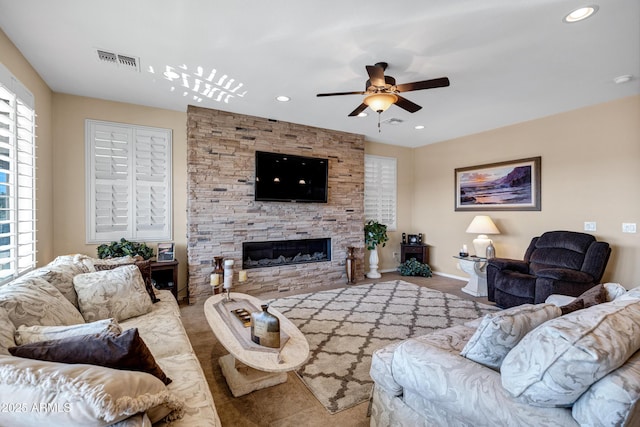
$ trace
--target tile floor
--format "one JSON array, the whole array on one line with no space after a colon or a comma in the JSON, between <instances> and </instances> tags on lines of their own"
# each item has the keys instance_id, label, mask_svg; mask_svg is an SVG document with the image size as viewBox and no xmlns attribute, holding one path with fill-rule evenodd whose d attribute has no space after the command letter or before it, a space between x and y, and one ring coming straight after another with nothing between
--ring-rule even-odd
<instances>
[{"instance_id":1,"label":"tile floor","mask_svg":"<svg viewBox=\"0 0 640 427\"><path fill-rule=\"evenodd\" d=\"M228 352L217 342L208 324L203 311L203 301L197 304L181 306L184 325L207 378L223 426L241 427L246 426L269 426L278 427L293 426L297 427L304 426L364 427L369 425L367 414L368 405L366 402L333 415L329 414L294 373L290 371L287 383L254 392L247 395L235 398L231 395L216 360ZM461 291L465 283L459 280L435 275L431 278L413 277L404 277L396 273L383 273L382 278L377 280L363 279L359 284L400 279L486 304L490 304L486 298L475 298ZM274 298L309 292L303 291L259 295L265 299ZM313 290L318 292L332 287L324 287Z\"/></svg>"}]
</instances>

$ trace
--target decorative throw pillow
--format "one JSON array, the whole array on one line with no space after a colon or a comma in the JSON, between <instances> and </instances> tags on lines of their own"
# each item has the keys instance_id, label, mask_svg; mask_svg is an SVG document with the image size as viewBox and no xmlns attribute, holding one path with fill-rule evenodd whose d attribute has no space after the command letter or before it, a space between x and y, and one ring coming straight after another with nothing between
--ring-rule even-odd
<instances>
[{"instance_id":1,"label":"decorative throw pillow","mask_svg":"<svg viewBox=\"0 0 640 427\"><path fill-rule=\"evenodd\" d=\"M160 380L146 373L113 369L104 367L79 364L69 364L32 360L8 356L0 356L0 394L3 405L16 408L28 408L29 425L74 426L75 427L111 425L138 413L145 412L162 405L173 411L165 420L180 418L184 412L184 402L173 394ZM0 412L0 426L25 425L25 413L18 411ZM32 411L31 408L40 406L43 402L58 410Z\"/></svg>"},{"instance_id":2,"label":"decorative throw pillow","mask_svg":"<svg viewBox=\"0 0 640 427\"><path fill-rule=\"evenodd\" d=\"M77 299L77 295L73 285L73 278L75 275L84 273L85 271L79 272L79 269L72 264L62 263L57 264L50 264L32 271L24 276L26 278L39 278L44 280L54 286L76 307L78 306Z\"/></svg>"},{"instance_id":3,"label":"decorative throw pillow","mask_svg":"<svg viewBox=\"0 0 640 427\"><path fill-rule=\"evenodd\" d=\"M640 348L640 300L618 300L597 305L551 320L525 336L517 346L505 357L501 372L502 386L515 397L530 404L547 407L563 407L570 406L595 382L620 366L634 353Z\"/></svg>"},{"instance_id":4,"label":"decorative throw pillow","mask_svg":"<svg viewBox=\"0 0 640 427\"><path fill-rule=\"evenodd\" d=\"M96 271L110 270L121 266L133 264L138 266L144 281L146 290L153 304L161 300L156 297L152 283L151 262L150 260L139 260L135 257L120 257L122 258L106 259L103 261L112 261L108 263L96 263L94 264ZM115 260L121 260L119 261L113 261Z\"/></svg>"},{"instance_id":5,"label":"decorative throw pillow","mask_svg":"<svg viewBox=\"0 0 640 427\"><path fill-rule=\"evenodd\" d=\"M122 333L122 329L115 319L111 318L94 322L67 326L20 326L15 332L15 345L22 345L44 341L53 340L76 336L87 335L107 334L118 335Z\"/></svg>"},{"instance_id":6,"label":"decorative throw pillow","mask_svg":"<svg viewBox=\"0 0 640 427\"><path fill-rule=\"evenodd\" d=\"M523 337L542 323L561 315L561 309L552 304L525 304L495 313L485 315L473 336L469 340L461 352L462 356L496 370L500 368L505 357L520 341Z\"/></svg>"},{"instance_id":7,"label":"decorative throw pillow","mask_svg":"<svg viewBox=\"0 0 640 427\"><path fill-rule=\"evenodd\" d=\"M8 313L5 309L0 307L0 354L8 355L9 353L8 348L16 345L14 338L15 330L15 326L9 317Z\"/></svg>"},{"instance_id":8,"label":"decorative throw pillow","mask_svg":"<svg viewBox=\"0 0 640 427\"><path fill-rule=\"evenodd\" d=\"M637 352L619 368L604 377L592 385L575 403L572 408L572 414L574 418L580 425L601 426L614 426L635 425L630 418L635 407L640 400L640 361L640 352Z\"/></svg>"},{"instance_id":9,"label":"decorative throw pillow","mask_svg":"<svg viewBox=\"0 0 640 427\"><path fill-rule=\"evenodd\" d=\"M38 325L50 326L59 325L69 325L85 323L77 308L64 297L57 288L40 278L31 278L13 282L0 287L0 306L6 310L11 320L16 327L23 325L29 326Z\"/></svg>"},{"instance_id":10,"label":"decorative throw pillow","mask_svg":"<svg viewBox=\"0 0 640 427\"><path fill-rule=\"evenodd\" d=\"M560 308L562 312L562 316L572 312L586 308L585 307L585 301L579 298L577 298L568 304L561 306Z\"/></svg>"},{"instance_id":11,"label":"decorative throw pillow","mask_svg":"<svg viewBox=\"0 0 640 427\"><path fill-rule=\"evenodd\" d=\"M601 284L599 284L591 288L584 292L570 303L561 307L562 313L563 315L582 309L606 302L607 294L605 287Z\"/></svg>"},{"instance_id":12,"label":"decorative throw pillow","mask_svg":"<svg viewBox=\"0 0 640 427\"><path fill-rule=\"evenodd\" d=\"M132 328L119 335L108 334L75 336L54 340L38 342L9 348L10 354L20 357L55 362L79 364L89 364L118 369L147 372L158 378L165 384L169 384L171 381L157 364L153 356L139 334L137 328Z\"/></svg>"},{"instance_id":13,"label":"decorative throw pillow","mask_svg":"<svg viewBox=\"0 0 640 427\"><path fill-rule=\"evenodd\" d=\"M126 265L112 270L100 271L78 275L74 277L74 284L78 297L80 311L87 322L114 317L117 322L148 313L152 308L152 303L149 298L139 269L134 265Z\"/></svg>"}]
</instances>

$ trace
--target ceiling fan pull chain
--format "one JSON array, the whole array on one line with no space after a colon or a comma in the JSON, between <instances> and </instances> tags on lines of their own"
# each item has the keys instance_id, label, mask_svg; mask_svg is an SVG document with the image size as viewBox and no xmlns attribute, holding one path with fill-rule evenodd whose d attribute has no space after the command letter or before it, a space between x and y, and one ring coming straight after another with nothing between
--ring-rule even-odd
<instances>
[{"instance_id":1,"label":"ceiling fan pull chain","mask_svg":"<svg viewBox=\"0 0 640 427\"><path fill-rule=\"evenodd\" d=\"M382 113L378 112L378 129L380 134L381 132L381 125L380 127L381 114Z\"/></svg>"}]
</instances>

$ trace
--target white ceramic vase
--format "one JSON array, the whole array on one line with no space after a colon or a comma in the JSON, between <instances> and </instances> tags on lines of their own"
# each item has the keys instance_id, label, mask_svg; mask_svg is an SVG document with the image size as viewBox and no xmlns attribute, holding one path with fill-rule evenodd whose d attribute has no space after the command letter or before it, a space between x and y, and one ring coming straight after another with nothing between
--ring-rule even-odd
<instances>
[{"instance_id":1,"label":"white ceramic vase","mask_svg":"<svg viewBox=\"0 0 640 427\"><path fill-rule=\"evenodd\" d=\"M369 266L370 270L366 274L367 278L376 279L381 277L381 275L378 271L379 256L378 258L377 246L372 250L370 250L369 262Z\"/></svg>"}]
</instances>

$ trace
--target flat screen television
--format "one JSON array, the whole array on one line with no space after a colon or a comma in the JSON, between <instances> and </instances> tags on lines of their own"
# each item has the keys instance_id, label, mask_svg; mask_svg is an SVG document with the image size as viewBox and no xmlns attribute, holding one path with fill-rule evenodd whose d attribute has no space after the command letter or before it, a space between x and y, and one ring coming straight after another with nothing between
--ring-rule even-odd
<instances>
[{"instance_id":1,"label":"flat screen television","mask_svg":"<svg viewBox=\"0 0 640 427\"><path fill-rule=\"evenodd\" d=\"M309 202L327 203L328 185L328 159L301 156L278 153L256 151L255 160L255 177L255 201L264 201Z\"/></svg>"}]
</instances>

